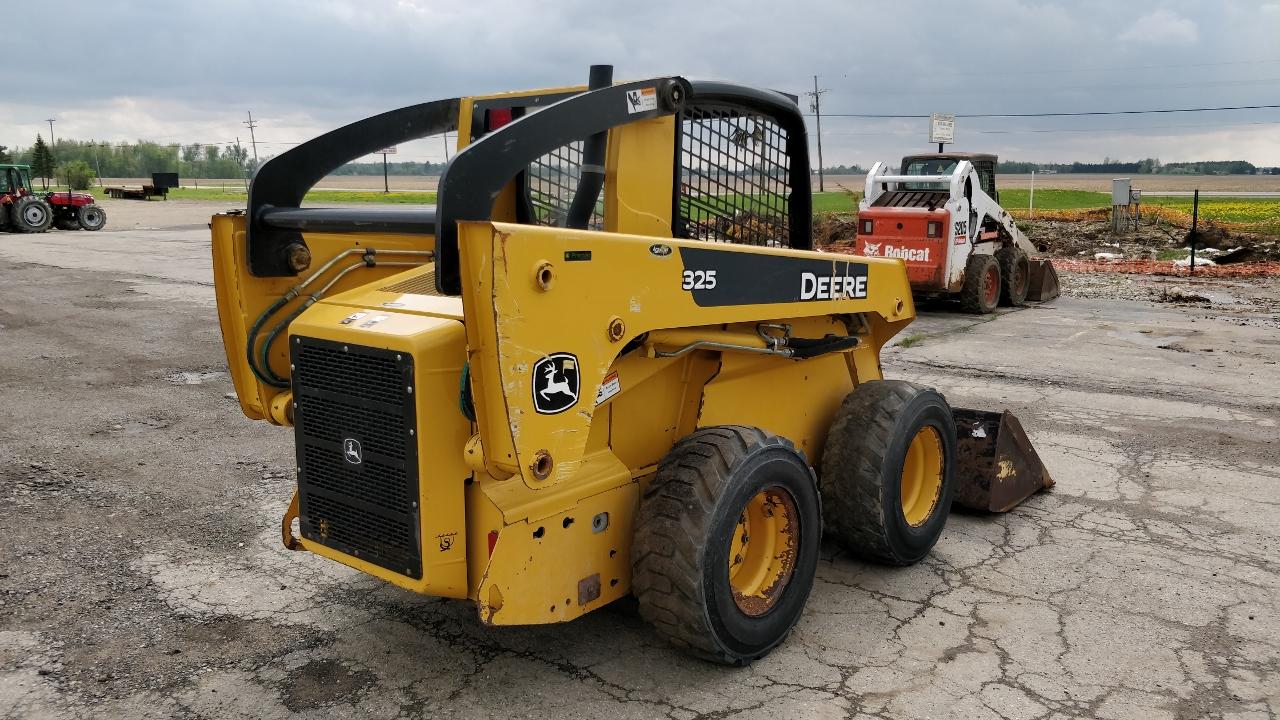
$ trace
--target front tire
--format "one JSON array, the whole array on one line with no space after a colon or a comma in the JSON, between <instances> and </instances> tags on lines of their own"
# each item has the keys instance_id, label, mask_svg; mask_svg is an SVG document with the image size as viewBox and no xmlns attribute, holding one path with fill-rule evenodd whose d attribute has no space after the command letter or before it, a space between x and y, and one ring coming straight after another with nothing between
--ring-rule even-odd
<instances>
[{"instance_id":1,"label":"front tire","mask_svg":"<svg viewBox=\"0 0 1280 720\"><path fill-rule=\"evenodd\" d=\"M960 295L960 301L963 311L974 314L988 314L994 312L999 302L1002 284L1000 266L992 255L972 254L966 264L963 286Z\"/></svg>"},{"instance_id":2,"label":"front tire","mask_svg":"<svg viewBox=\"0 0 1280 720\"><path fill-rule=\"evenodd\" d=\"M107 220L105 210L100 206L95 203L80 207L77 213L77 219L80 227L87 231L96 231L105 226Z\"/></svg>"},{"instance_id":3,"label":"front tire","mask_svg":"<svg viewBox=\"0 0 1280 720\"><path fill-rule=\"evenodd\" d=\"M53 216L52 207L42 199L35 196L30 195L19 198L12 208L12 220L15 227L22 232L31 233L41 233L47 230L52 222Z\"/></svg>"},{"instance_id":4,"label":"front tire","mask_svg":"<svg viewBox=\"0 0 1280 720\"><path fill-rule=\"evenodd\" d=\"M783 641L800 617L811 590L816 570L822 533L822 512L814 476L803 455L786 439L748 426L719 426L698 430L678 442L665 456L640 502L632 551L632 590L638 600L640 614L666 639L694 655L720 664L743 665L762 657Z\"/></svg>"},{"instance_id":5,"label":"front tire","mask_svg":"<svg viewBox=\"0 0 1280 720\"><path fill-rule=\"evenodd\" d=\"M955 490L956 431L950 407L938 391L903 381L878 380L861 383L845 398L829 431L823 457L821 483L827 528L843 547L862 558L891 565L910 565L922 559L933 547L945 526Z\"/></svg>"},{"instance_id":6,"label":"front tire","mask_svg":"<svg viewBox=\"0 0 1280 720\"><path fill-rule=\"evenodd\" d=\"M1028 293L1030 270L1029 259L1026 253L1015 247L1006 247L997 252L995 256L1000 267L1002 281L1000 304L1008 306L1020 306L1024 304Z\"/></svg>"}]
</instances>

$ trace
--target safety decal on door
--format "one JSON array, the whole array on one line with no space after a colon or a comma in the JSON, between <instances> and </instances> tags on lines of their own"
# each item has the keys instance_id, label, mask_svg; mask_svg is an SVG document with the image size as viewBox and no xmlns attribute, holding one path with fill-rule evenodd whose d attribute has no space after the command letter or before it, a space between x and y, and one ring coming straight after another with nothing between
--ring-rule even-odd
<instances>
[{"instance_id":1,"label":"safety decal on door","mask_svg":"<svg viewBox=\"0 0 1280 720\"><path fill-rule=\"evenodd\" d=\"M539 414L558 414L574 406L578 402L580 389L578 362L576 356L570 353L554 353L539 360L533 367L533 397L535 409Z\"/></svg>"}]
</instances>

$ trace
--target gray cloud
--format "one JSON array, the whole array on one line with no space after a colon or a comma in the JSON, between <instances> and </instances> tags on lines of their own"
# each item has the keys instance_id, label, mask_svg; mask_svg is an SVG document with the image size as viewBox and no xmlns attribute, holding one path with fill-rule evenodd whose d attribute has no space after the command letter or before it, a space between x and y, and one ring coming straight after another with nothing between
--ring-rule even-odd
<instances>
[{"instance_id":1,"label":"gray cloud","mask_svg":"<svg viewBox=\"0 0 1280 720\"><path fill-rule=\"evenodd\" d=\"M592 62L613 62L620 78L672 73L726 79L800 93L819 75L824 111L832 113L1057 112L1280 103L1280 5L1274 2L1046 2L979 0L958 4L902 0L891 3L834 2L604 3L579 0L475 3L367 0L169 3L72 2L19 4L17 16L76 18L52 33L7 34L8 56L26 58L22 93L8 93L0 109L0 144L27 146L54 116L59 136L121 140L144 138L168 142L219 142L248 137L240 122L249 108L260 121L261 151L272 153L338 125L391 108L433 98L582 82ZM1279 110L1090 118L960 120L957 147L995 151L1009 159L1060 160L1155 156L1168 160L1240 158L1280 165ZM824 118L824 155L829 163L870 162L925 147L924 121L839 118ZM406 149L406 157L443 157L442 148L417 144Z\"/></svg>"}]
</instances>

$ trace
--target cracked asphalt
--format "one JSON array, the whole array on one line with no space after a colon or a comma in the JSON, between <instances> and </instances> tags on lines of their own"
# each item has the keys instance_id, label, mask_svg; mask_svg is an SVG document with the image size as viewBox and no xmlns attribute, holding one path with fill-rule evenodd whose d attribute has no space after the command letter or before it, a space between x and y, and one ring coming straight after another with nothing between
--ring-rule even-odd
<instances>
[{"instance_id":1,"label":"cracked asphalt","mask_svg":"<svg viewBox=\"0 0 1280 720\"><path fill-rule=\"evenodd\" d=\"M983 320L929 310L907 332L917 343L885 351L885 374L935 385L957 406L1012 410L1019 416L1058 484L1005 516L954 514L932 556L913 568L869 566L826 547L808 610L787 642L766 659L741 670L708 665L671 650L624 604L557 627L485 628L467 603L418 597L310 555L283 550L277 528L294 480L290 432L244 419L234 401L216 323L204 207L192 206L189 220L169 206L165 228L0 237L0 718L345 718L364 717L859 718L1275 718L1280 701L1280 320L1244 305L1179 307L1123 300L1069 298Z\"/></svg>"}]
</instances>

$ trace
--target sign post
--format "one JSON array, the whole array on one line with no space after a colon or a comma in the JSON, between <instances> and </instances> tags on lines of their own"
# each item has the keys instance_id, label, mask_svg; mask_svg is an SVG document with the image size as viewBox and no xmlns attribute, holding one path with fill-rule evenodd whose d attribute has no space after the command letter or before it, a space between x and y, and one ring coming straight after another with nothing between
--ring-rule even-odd
<instances>
[{"instance_id":1,"label":"sign post","mask_svg":"<svg viewBox=\"0 0 1280 720\"><path fill-rule=\"evenodd\" d=\"M938 143L938 153L944 152L943 145L954 142L955 114L931 113L930 118L930 143Z\"/></svg>"},{"instance_id":2,"label":"sign post","mask_svg":"<svg viewBox=\"0 0 1280 720\"><path fill-rule=\"evenodd\" d=\"M389 193L388 168L388 163L387 156L390 154L397 154L397 146L391 146L380 151L383 160L384 170L384 193Z\"/></svg>"}]
</instances>

